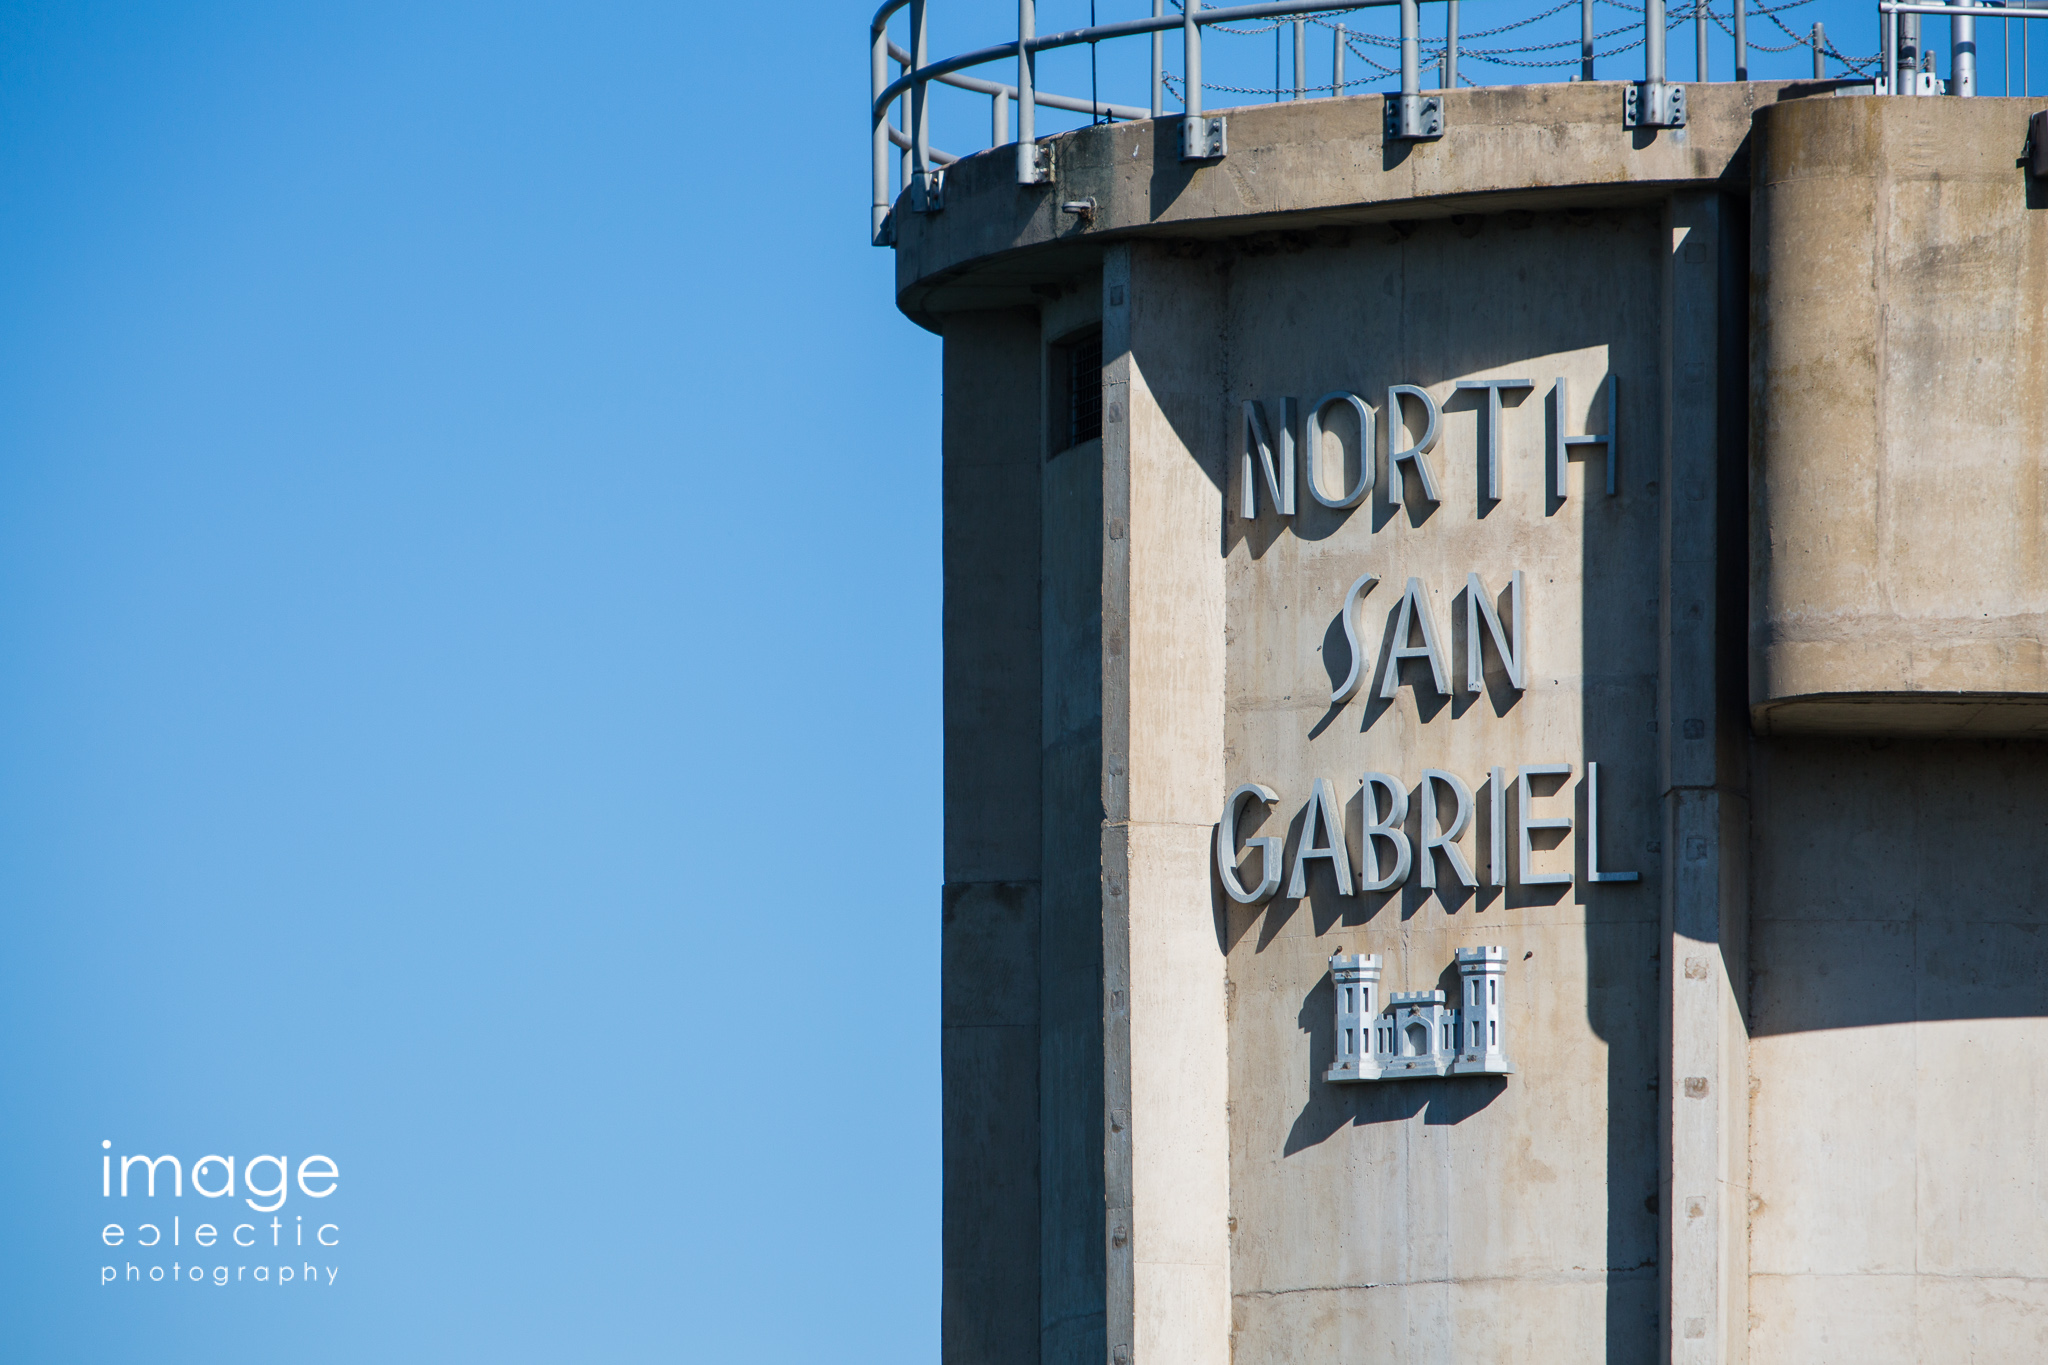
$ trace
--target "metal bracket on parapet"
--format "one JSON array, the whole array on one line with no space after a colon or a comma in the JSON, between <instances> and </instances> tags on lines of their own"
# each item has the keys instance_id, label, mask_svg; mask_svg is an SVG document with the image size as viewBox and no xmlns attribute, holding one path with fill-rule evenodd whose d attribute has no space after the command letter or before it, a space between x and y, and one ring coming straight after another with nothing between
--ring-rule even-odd
<instances>
[{"instance_id":1,"label":"metal bracket on parapet","mask_svg":"<svg viewBox=\"0 0 2048 1365\"><path fill-rule=\"evenodd\" d=\"M1664 81L1643 81L1625 86L1623 122L1625 128L1683 128L1686 124L1685 87L1681 84Z\"/></svg>"},{"instance_id":2,"label":"metal bracket on parapet","mask_svg":"<svg viewBox=\"0 0 2048 1365\"><path fill-rule=\"evenodd\" d=\"M1022 186L1050 184L1054 179L1054 148L1051 143L1033 142L1028 151L1028 165L1020 158L1017 183Z\"/></svg>"},{"instance_id":3,"label":"metal bracket on parapet","mask_svg":"<svg viewBox=\"0 0 2048 1365\"><path fill-rule=\"evenodd\" d=\"M910 208L917 213L937 213L944 209L944 171L933 170L919 174L913 173L910 185Z\"/></svg>"},{"instance_id":4,"label":"metal bracket on parapet","mask_svg":"<svg viewBox=\"0 0 2048 1365\"><path fill-rule=\"evenodd\" d=\"M1444 127L1441 96L1414 94L1389 94L1384 100L1384 137L1386 141L1416 141L1441 139Z\"/></svg>"},{"instance_id":5,"label":"metal bracket on parapet","mask_svg":"<svg viewBox=\"0 0 2048 1365\"><path fill-rule=\"evenodd\" d=\"M1180 160L1185 161L1209 161L1223 159L1227 152L1227 126L1225 117L1217 115L1191 115L1182 117Z\"/></svg>"}]
</instances>

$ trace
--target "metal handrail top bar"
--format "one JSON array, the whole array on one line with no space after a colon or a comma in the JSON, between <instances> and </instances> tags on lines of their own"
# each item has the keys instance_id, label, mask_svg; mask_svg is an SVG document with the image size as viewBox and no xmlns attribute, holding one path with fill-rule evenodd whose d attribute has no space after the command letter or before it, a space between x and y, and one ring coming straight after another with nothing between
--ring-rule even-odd
<instances>
[{"instance_id":1,"label":"metal handrail top bar","mask_svg":"<svg viewBox=\"0 0 2048 1365\"><path fill-rule=\"evenodd\" d=\"M1283 0L1279 2L1199 10L1191 17L1196 24L1203 25L1308 13L1333 13L1397 5L1401 0ZM1182 30L1191 16L1172 14L1061 32L1026 40L1022 46L1030 53L1149 33ZM907 72L886 87L874 102L874 116L880 117L888 104L921 80L936 79L968 67L1018 57L1020 44L1014 40L937 61Z\"/></svg>"},{"instance_id":2,"label":"metal handrail top bar","mask_svg":"<svg viewBox=\"0 0 2048 1365\"><path fill-rule=\"evenodd\" d=\"M1954 17L1960 12L1972 9L1979 11L1975 16L1964 17L2029 18L2048 19L2048 10L2029 6L2000 5L1991 0L1976 0L1976 4L1962 5L1896 3L1892 0L1880 0L1878 7L1881 13L1892 14L1904 13Z\"/></svg>"},{"instance_id":3,"label":"metal handrail top bar","mask_svg":"<svg viewBox=\"0 0 2048 1365\"><path fill-rule=\"evenodd\" d=\"M1136 121L1151 117L1149 110L1105 101L1089 101L1034 89L1033 97L1037 105L1074 112L1107 114L1113 117ZM939 83L981 94L1017 99L1017 88L1011 85L951 73L935 78ZM891 58L907 68L910 63L910 53L891 40L887 49Z\"/></svg>"},{"instance_id":4,"label":"metal handrail top bar","mask_svg":"<svg viewBox=\"0 0 2048 1365\"><path fill-rule=\"evenodd\" d=\"M888 21L894 14L908 4L910 0L885 0L872 19L870 29L871 36L880 36L885 32Z\"/></svg>"}]
</instances>

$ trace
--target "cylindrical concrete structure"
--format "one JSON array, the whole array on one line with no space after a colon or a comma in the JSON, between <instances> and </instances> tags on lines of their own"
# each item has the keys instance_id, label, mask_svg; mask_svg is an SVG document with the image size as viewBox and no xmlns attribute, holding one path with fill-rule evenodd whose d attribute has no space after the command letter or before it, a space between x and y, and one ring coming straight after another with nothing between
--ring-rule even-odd
<instances>
[{"instance_id":1,"label":"cylindrical concrete structure","mask_svg":"<svg viewBox=\"0 0 2048 1365\"><path fill-rule=\"evenodd\" d=\"M1018 188L1006 157L968 157L947 170L944 210L895 218L899 306L946 339L945 1357L950 1362L1279 1365L1279 1361L1938 1361L1964 1325L1981 1359L2025 1359L2048 1324L2048 1223L2031 1218L2043 1140L2032 1088L2048 1084L2048 875L2028 836L2048 820L2038 745L1903 733L1981 731L1983 700L1918 662L1980 640L2008 642L1970 659L1998 702L2022 710L2048 698L2021 621L2035 586L2032 544L2021 534L2041 474L2039 188L2019 157L2020 104L1840 96L1836 83L1696 86L1683 130L1623 128L1621 83L1446 91L1439 141L1386 140L1381 96L1230 110L1227 155L1183 161L1177 119L1092 128L1059 138L1053 185ZM1961 550L2004 595L1905 580L1932 547ZM1955 725L1897 722L1959 702L1980 709ZM1970 316L1944 314L1949 296L1982 298Z\"/></svg>"},{"instance_id":2,"label":"cylindrical concrete structure","mask_svg":"<svg viewBox=\"0 0 2048 1365\"><path fill-rule=\"evenodd\" d=\"M2020 100L1859 100L1790 102L1760 115L1754 207L1752 697L1758 727L1775 732L2048 734L2048 462L2048 224L2043 183L2016 166L2032 110Z\"/></svg>"}]
</instances>

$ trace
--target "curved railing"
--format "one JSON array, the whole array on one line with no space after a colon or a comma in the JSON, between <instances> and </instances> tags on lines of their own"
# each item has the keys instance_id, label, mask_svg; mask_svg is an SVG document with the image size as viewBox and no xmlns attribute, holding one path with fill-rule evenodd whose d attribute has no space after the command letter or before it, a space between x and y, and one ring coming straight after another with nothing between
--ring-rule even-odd
<instances>
[{"instance_id":1,"label":"curved railing","mask_svg":"<svg viewBox=\"0 0 2048 1365\"><path fill-rule=\"evenodd\" d=\"M1836 74L1870 81L1875 92L1894 94L1978 94L1975 19L2048 18L2048 0L1958 0L1954 5L1877 0L1884 51L1869 57L1847 57L1831 44L1819 22L1802 34L1780 16L1813 0L1720 0L1694 0L1667 8L1664 0L1564 0L1460 39L1459 0L1427 0L1443 7L1441 36L1421 38L1420 0L1292 0L1204 9L1200 0L1153 0L1147 17L1040 35L1035 28L1036 0L1019 0L1017 33L1001 43L934 60L926 49L929 0L885 0L870 24L873 241L879 246L893 243L892 210L904 189L913 212L936 212L944 206L944 169L960 158L931 144L931 87L935 84L990 97L989 148L1011 144L1009 109L1016 111L1016 176L1019 184L1044 184L1052 178L1046 147L1036 137L1036 109L1057 109L1105 121L1181 116L1183 160L1216 160L1228 151L1223 119L1204 114L1205 92L1297 99L1344 92L1398 75L1399 93L1388 92L1386 136L1391 140L1424 140L1442 135L1441 98L1422 92L1422 71L1433 67L1439 88L1481 84L1460 73L1460 59L1527 72L1576 68L1571 79L1594 80L1596 63L1642 48L1642 79L1627 90L1622 122L1637 127L1683 126L1685 88L1666 79L1666 34L1689 20L1695 29L1696 73L1707 72L1710 26L1732 41L1735 80L1748 80L1750 54L1810 49L1815 78ZM1151 48L1149 99L1144 106L1052 93L1036 86L1036 59L1046 52L1149 35ZM1293 29L1293 84L1262 88L1208 84L1203 79L1204 30L1238 33L1260 20ZM1577 7L1579 36L1520 46L1479 46L1475 40L1502 38ZM1332 80L1316 86L1305 83L1305 42L1311 24L1332 34ZM1950 19L1949 80L1937 80L1934 55L1920 41L1923 14ZM1357 11L1399 9L1398 37L1349 28L1341 19ZM1790 41L1775 45L1751 41L1747 20L1765 19ZM963 74L998 62L1014 62L1014 83ZM1597 32L1596 3L1633 16L1616 27ZM1166 70L1166 34L1180 31L1181 74ZM891 20L907 9L908 48L891 39ZM1346 81L1346 54L1364 66L1366 73ZM2023 59L2022 93L2031 93Z\"/></svg>"}]
</instances>

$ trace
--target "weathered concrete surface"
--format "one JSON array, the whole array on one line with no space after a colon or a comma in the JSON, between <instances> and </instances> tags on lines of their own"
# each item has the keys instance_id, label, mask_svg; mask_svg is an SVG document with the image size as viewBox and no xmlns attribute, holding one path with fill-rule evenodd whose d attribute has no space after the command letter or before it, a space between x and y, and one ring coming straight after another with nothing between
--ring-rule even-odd
<instances>
[{"instance_id":1,"label":"weathered concrete surface","mask_svg":"<svg viewBox=\"0 0 2048 1365\"><path fill-rule=\"evenodd\" d=\"M1106 1043L1103 1008L1102 775L1104 765L1102 556L1103 454L1099 439L1059 450L1050 439L1042 344L1039 365L986 379L1032 395L1035 421L1025 428L1039 454L1042 795L1044 890L1040 943L1039 1172L1041 1193L1039 1347L1043 1365L1099 1365L1106 1357L1105 1181ZM1039 321L1048 342L1099 322L1099 289L1076 289L1046 303Z\"/></svg>"},{"instance_id":2,"label":"weathered concrete surface","mask_svg":"<svg viewBox=\"0 0 2048 1365\"><path fill-rule=\"evenodd\" d=\"M1104 765L1102 773L1105 1028L1108 1060L1107 1203L1111 1360L1123 1346L1129 1359L1229 1365L1229 1104L1224 960L1212 918L1199 912L1209 897L1212 806L1223 779L1225 567L1216 554L1212 515L1222 461L1206 418L1224 374L1215 349L1184 343L1217 327L1225 297L1213 273L1189 263L1115 248L1105 260L1102 556Z\"/></svg>"},{"instance_id":3,"label":"weathered concrete surface","mask_svg":"<svg viewBox=\"0 0 2048 1365\"><path fill-rule=\"evenodd\" d=\"M945 214L915 223L905 304L945 329L948 358L947 1360L955 1362L1632 1361L2004 1361L2042 1358L2048 1261L2039 1095L2048 1091L2043 757L2035 743L1791 739L1752 732L1747 570L1747 506L1749 271L1739 135L1693 179L1613 178L1591 104L1517 188L1489 182L1418 200L1393 165L1327 177L1305 130L1355 101L1232 113L1242 211L1206 167L1158 205L1113 199L1150 130L1104 129L1060 140L1070 178L1096 164L1108 207L1088 232L1039 224L969 163ZM1262 827L1296 849L1312 780L1337 785L1353 867L1362 863L1359 774L1383 769L1408 786L1414 839L1423 767L1458 773L1477 799L1462 855L1486 876L1493 767L1567 761L1573 777L1541 803L1577 827L1534 861L1575 883L1339 895L1319 867L1305 896L1235 908L1210 878L1208 840L1224 792L1254 778L1281 792ZM1348 513L1300 497L1300 515L1239 520L1239 407L1351 388L1380 409L1394 382L1416 382L1443 403L1439 502L1374 496ZM1382 953L1386 990L1440 986L1456 947L1506 947L1512 1077L1332 1086L1331 952ZM1519 695L1490 660L1481 694L1463 692L1465 574L1498 593L1514 568L1527 574L1531 679ZM1057 453L1049 440L1049 347L1094 324L1104 328L1104 437ZM1449 654L1450 697L1405 664L1392 701L1376 694L1396 598L1417 577ZM1601 431L1606 375L1620 378L1616 496L1597 450L1573 457L1564 500L1545 492L1552 385L1569 381L1568 431ZM2040 450L1887 474L1928 509L1978 509L1977 488L2038 466ZM1481 498L1481 402L1457 380L1510 375L1535 381L1504 414L1501 500ZM1349 662L1336 617L1343 590L1362 571L1381 575L1362 619L1372 677L1348 704L1328 701ZM1885 191L1937 228L1995 158L1972 142L1962 170ZM1819 365L1855 339L1796 311L1831 302L1772 295L1775 355L1797 338ZM1964 545L1892 498L1878 549ZM1601 866L1642 880L1588 883L1586 761L1601 764ZM1900 133L1871 100L1826 100L1816 126ZM1885 609L1923 592L1933 640L1948 641L1954 592L1898 584ZM1536 114L1596 92L1487 92ZM2010 691L1968 699L2004 726L2034 703ZM1823 368L1771 391L1796 403L1845 380ZM1865 713L1938 713L1916 695L1868 693ZM1359 442L1340 417L1325 474L1355 469ZM1991 356L1927 313L1928 346ZM1827 549L1826 538L1768 542L1768 566ZM1838 266L1821 232L1795 241L1822 275ZM2019 530L1997 521L1983 553L2019 554ZM1814 178L1767 192L1857 199ZM1869 722L1809 706L1796 724ZM1626 154L1685 159L1653 137ZM1903 408L1889 439L1926 421Z\"/></svg>"},{"instance_id":4,"label":"weathered concrete surface","mask_svg":"<svg viewBox=\"0 0 2048 1365\"><path fill-rule=\"evenodd\" d=\"M1760 732L2048 733L2048 543L2042 533L2048 482L2048 188L2017 165L2037 101L1986 99L1803 100L1759 113L1754 198L1752 705Z\"/></svg>"},{"instance_id":5,"label":"weathered concrete surface","mask_svg":"<svg viewBox=\"0 0 2048 1365\"><path fill-rule=\"evenodd\" d=\"M1041 817L1039 491L1041 457L1037 384L1018 386L1015 374L1036 374L1039 362L1039 320L1027 314L995 313L955 319L944 353L945 863L942 947L942 1059L944 1106L943 1352L948 1362L1007 1365L1038 1361L1040 1200L1039 1128Z\"/></svg>"},{"instance_id":6,"label":"weathered concrete surface","mask_svg":"<svg viewBox=\"0 0 2048 1365\"><path fill-rule=\"evenodd\" d=\"M1752 1365L2048 1360L2048 862L2038 854L2048 808L2038 742L1779 740L1760 746L1755 778L1750 1237Z\"/></svg>"},{"instance_id":7,"label":"weathered concrete surface","mask_svg":"<svg viewBox=\"0 0 2048 1365\"><path fill-rule=\"evenodd\" d=\"M1486 886L1491 824L1477 819L1459 844L1481 887L1450 885L1339 897L1325 869L1312 873L1307 897L1230 910L1233 1292L1237 1361L1460 1360L1643 1359L1653 1354L1657 1320L1658 829L1658 663L1663 214L1617 209L1354 233L1346 243L1209 260L1229 292L1221 343L1228 380L1209 408L1235 450L1240 402L1255 399L1277 421L1279 398L1351 389L1381 405L1388 383L1418 383L1445 408L1445 432L1430 458L1443 498L1389 505L1384 467L1373 497L1346 514L1313 504L1283 522L1261 488L1258 520L1238 519L1239 469L1208 510L1229 572L1227 753L1222 791L1255 779L1281 793L1261 832L1285 832L1291 859L1314 778L1336 785L1359 864L1359 773L1386 771L1413 789L1425 767L1457 773L1489 812L1492 768L1570 762L1573 778L1546 807L1583 821L1585 759L1600 762L1608 866L1642 871L1634 885ZM1334 1058L1327 957L1339 949L1383 955L1387 990L1436 988L1459 946L1504 946L1516 1076L1338 1086L1321 1079ZM1464 594L1472 571L1496 594L1518 568L1527 576L1529 689L1515 693L1498 670L1478 697L1465 691ZM1618 495L1606 496L1604 456L1572 463L1562 504L1546 488L1547 394L1561 375L1572 387L1571 431L1605 429L1603 385L1611 371L1620 382ZM1396 698L1379 698L1386 639L1408 577L1420 579L1452 663L1453 695L1440 697L1421 664L1404 665ZM1492 375L1535 380L1503 413L1500 500L1482 497L1483 402L1455 381ZM1371 684L1344 706L1329 700L1350 663L1337 617L1346 588L1364 571L1382 576L1361 611ZM1537 857L1538 871L1582 870L1584 843L1570 840ZM1420 793L1411 794L1408 834L1417 835Z\"/></svg>"},{"instance_id":8,"label":"weathered concrete surface","mask_svg":"<svg viewBox=\"0 0 2048 1365\"><path fill-rule=\"evenodd\" d=\"M927 216L899 207L895 217L898 306L931 327L942 312L1031 302L1030 285L1068 270L1088 270L1106 243L1128 235L1223 236L1273 229L1312 231L1316 226L1534 209L1656 202L1670 187L1707 185L1746 186L1751 113L1769 103L1832 91L1840 82L1748 82L1690 86L1687 128L1659 133L1621 127L1624 81L1470 89L1443 92L1448 132L1440 141L1386 147L1382 136L1383 98L1378 94L1227 109L1231 155L1217 163L1182 163L1178 155L1179 120L1173 118L1084 129L1054 138L1055 181L1045 186L1018 187L1010 149L968 157L946 170L945 211ZM1091 222L1061 212L1061 203L1092 197L1099 206Z\"/></svg>"},{"instance_id":9,"label":"weathered concrete surface","mask_svg":"<svg viewBox=\"0 0 2048 1365\"><path fill-rule=\"evenodd\" d=\"M1685 190L1671 195L1663 223L1662 470L1663 474L1659 684L1665 880L1659 953L1663 1023L1660 1142L1664 1358L1673 1362L1740 1361L1746 1339L1748 1246L1742 1234L1747 1187L1747 1035L1747 769L1737 660L1742 612L1745 324L1741 278L1746 242L1742 207L1724 195Z\"/></svg>"}]
</instances>

